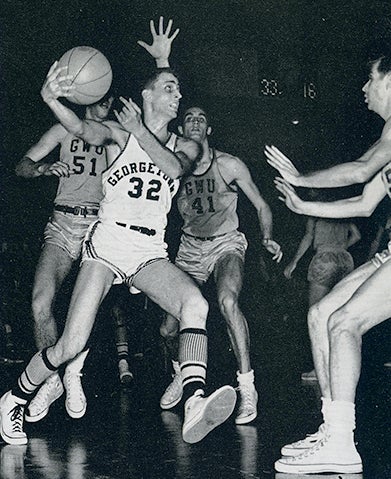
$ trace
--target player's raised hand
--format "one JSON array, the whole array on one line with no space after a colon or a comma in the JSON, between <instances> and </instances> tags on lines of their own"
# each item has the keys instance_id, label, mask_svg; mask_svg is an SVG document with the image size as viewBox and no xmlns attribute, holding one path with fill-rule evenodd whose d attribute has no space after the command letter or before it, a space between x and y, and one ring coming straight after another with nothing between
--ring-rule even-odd
<instances>
[{"instance_id":1,"label":"player's raised hand","mask_svg":"<svg viewBox=\"0 0 391 479\"><path fill-rule=\"evenodd\" d=\"M297 195L292 185L285 180L281 178L275 178L274 182L277 189L283 196L279 196L279 199L284 202L289 209L294 212L299 214L303 214L303 208L304 202Z\"/></svg>"},{"instance_id":2,"label":"player's raised hand","mask_svg":"<svg viewBox=\"0 0 391 479\"><path fill-rule=\"evenodd\" d=\"M173 21L169 19L166 30L164 30L164 19L161 15L159 19L159 27L157 33L153 20L150 21L150 29L152 37L152 44L150 45L140 39L137 43L141 46L155 59L158 68L169 67L169 58L171 51L171 46L173 41L179 33L178 27L170 37Z\"/></svg>"},{"instance_id":3,"label":"player's raised hand","mask_svg":"<svg viewBox=\"0 0 391 479\"><path fill-rule=\"evenodd\" d=\"M125 99L124 97L120 97L120 100L124 105L121 111L114 110L114 113L118 121L122 126L125 130L131 133L135 133L138 128L143 125L142 118L142 112L138 105L130 99Z\"/></svg>"},{"instance_id":4,"label":"player's raised hand","mask_svg":"<svg viewBox=\"0 0 391 479\"><path fill-rule=\"evenodd\" d=\"M284 275L288 280L292 278L292 275L295 270L297 265L295 262L292 262L286 266L283 273Z\"/></svg>"},{"instance_id":5,"label":"player's raised hand","mask_svg":"<svg viewBox=\"0 0 391 479\"><path fill-rule=\"evenodd\" d=\"M50 68L43 85L41 89L41 96L46 103L47 103L60 97L67 97L71 95L75 87L70 83L73 78L72 75L64 75L63 73L66 67L58 67L58 62L56 60Z\"/></svg>"},{"instance_id":6,"label":"player's raised hand","mask_svg":"<svg viewBox=\"0 0 391 479\"><path fill-rule=\"evenodd\" d=\"M280 262L283 256L283 252L281 250L281 246L275 241L271 239L270 239L266 241L268 242L263 243L263 245L267 251L274 255L273 256L272 259L278 263Z\"/></svg>"},{"instance_id":7,"label":"player's raised hand","mask_svg":"<svg viewBox=\"0 0 391 479\"><path fill-rule=\"evenodd\" d=\"M290 183L298 187L297 181L300 176L300 174L293 164L291 160L285 155L276 147L272 145L270 146L266 145L264 152L267 158L267 162L273 167L278 170L282 177Z\"/></svg>"}]
</instances>

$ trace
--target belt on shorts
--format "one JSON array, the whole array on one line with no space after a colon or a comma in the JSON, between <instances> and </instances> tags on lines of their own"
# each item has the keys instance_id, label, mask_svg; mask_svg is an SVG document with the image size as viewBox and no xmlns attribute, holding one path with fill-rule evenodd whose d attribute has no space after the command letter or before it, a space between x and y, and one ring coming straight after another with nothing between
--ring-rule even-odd
<instances>
[{"instance_id":1,"label":"belt on shorts","mask_svg":"<svg viewBox=\"0 0 391 479\"><path fill-rule=\"evenodd\" d=\"M83 207L79 206L72 207L64 205L55 205L53 210L76 215L84 215L82 216L92 215L96 216L97 215L99 210L94 208Z\"/></svg>"},{"instance_id":2,"label":"belt on shorts","mask_svg":"<svg viewBox=\"0 0 391 479\"><path fill-rule=\"evenodd\" d=\"M213 236L205 237L201 237L192 235L188 233L184 233L185 235L198 240L203 241L212 241L218 238L226 235L228 233L225 233Z\"/></svg>"},{"instance_id":3,"label":"belt on shorts","mask_svg":"<svg viewBox=\"0 0 391 479\"><path fill-rule=\"evenodd\" d=\"M156 234L156 230L154 229L148 229L150 228L140 226L116 222L117 225L128 229L133 230L145 235L149 236L153 236Z\"/></svg>"}]
</instances>

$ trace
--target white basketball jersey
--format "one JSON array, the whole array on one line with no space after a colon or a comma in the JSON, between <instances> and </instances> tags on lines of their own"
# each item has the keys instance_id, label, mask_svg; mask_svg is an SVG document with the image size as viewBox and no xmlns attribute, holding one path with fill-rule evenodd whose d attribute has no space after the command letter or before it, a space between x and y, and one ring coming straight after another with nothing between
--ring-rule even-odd
<instances>
[{"instance_id":1,"label":"white basketball jersey","mask_svg":"<svg viewBox=\"0 0 391 479\"><path fill-rule=\"evenodd\" d=\"M147 154L140 146L134 136L131 134L124 149L108 169L102 175L103 190L104 196L100 206L99 219L104 222L118 222L154 229L163 236L167 222L167 216L172 204L172 199L179 187L179 180L170 178L158 168ZM175 151L177 136L172 133L165 146L172 151Z\"/></svg>"}]
</instances>

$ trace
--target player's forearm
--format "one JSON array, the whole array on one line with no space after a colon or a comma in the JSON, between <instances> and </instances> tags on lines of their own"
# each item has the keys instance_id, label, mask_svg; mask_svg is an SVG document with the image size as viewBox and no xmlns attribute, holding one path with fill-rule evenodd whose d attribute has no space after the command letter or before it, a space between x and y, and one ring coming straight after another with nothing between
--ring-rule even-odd
<instances>
[{"instance_id":1,"label":"player's forearm","mask_svg":"<svg viewBox=\"0 0 391 479\"><path fill-rule=\"evenodd\" d=\"M363 178L363 166L354 162L347 163L340 164L327 169L309 173L298 177L297 186L321 188L346 186L366 181Z\"/></svg>"},{"instance_id":2,"label":"player's forearm","mask_svg":"<svg viewBox=\"0 0 391 479\"><path fill-rule=\"evenodd\" d=\"M272 214L270 208L266 205L264 206L258 210L258 215L259 223L263 239L272 239L273 237L273 219Z\"/></svg>"},{"instance_id":3,"label":"player's forearm","mask_svg":"<svg viewBox=\"0 0 391 479\"><path fill-rule=\"evenodd\" d=\"M301 241L295 254L291 262L297 265L297 264L308 250L312 243L312 237L305 235Z\"/></svg>"},{"instance_id":4,"label":"player's forearm","mask_svg":"<svg viewBox=\"0 0 391 479\"><path fill-rule=\"evenodd\" d=\"M46 102L49 107L57 118L67 131L71 133L84 139L83 136L84 132L84 128L83 121L70 109L64 105L57 99L52 99Z\"/></svg>"},{"instance_id":5,"label":"player's forearm","mask_svg":"<svg viewBox=\"0 0 391 479\"><path fill-rule=\"evenodd\" d=\"M302 202L300 209L300 213L310 216L329 218L338 218L361 217L368 217L372 213L374 208L365 201L364 202L362 196L331 202Z\"/></svg>"},{"instance_id":6,"label":"player's forearm","mask_svg":"<svg viewBox=\"0 0 391 479\"><path fill-rule=\"evenodd\" d=\"M35 162L31 159L26 156L19 161L15 168L15 174L22 177L27 178L32 178L40 176L43 174L42 163L40 162Z\"/></svg>"},{"instance_id":7,"label":"player's forearm","mask_svg":"<svg viewBox=\"0 0 391 479\"><path fill-rule=\"evenodd\" d=\"M179 178L185 172L185 168L180 159L170 150L162 145L159 141L148 129L145 125L141 125L137 130L133 132L140 146L148 155L152 160L165 174L174 179Z\"/></svg>"}]
</instances>

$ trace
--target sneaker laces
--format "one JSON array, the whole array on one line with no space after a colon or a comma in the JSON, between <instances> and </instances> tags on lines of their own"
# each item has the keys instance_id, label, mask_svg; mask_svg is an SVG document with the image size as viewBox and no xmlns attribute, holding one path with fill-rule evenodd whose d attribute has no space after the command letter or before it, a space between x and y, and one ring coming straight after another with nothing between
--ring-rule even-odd
<instances>
[{"instance_id":1,"label":"sneaker laces","mask_svg":"<svg viewBox=\"0 0 391 479\"><path fill-rule=\"evenodd\" d=\"M23 422L24 410L24 406L20 404L17 404L8 414L10 415L10 419L12 422L12 426L13 432L23 432Z\"/></svg>"},{"instance_id":2,"label":"sneaker laces","mask_svg":"<svg viewBox=\"0 0 391 479\"><path fill-rule=\"evenodd\" d=\"M315 454L317 452L326 444L328 440L328 436L326 436L315 443L313 447L306 449L303 453L298 456L292 457L292 460L300 460L301 458L305 458Z\"/></svg>"},{"instance_id":3,"label":"sneaker laces","mask_svg":"<svg viewBox=\"0 0 391 479\"><path fill-rule=\"evenodd\" d=\"M240 410L244 410L253 409L254 405L253 389L247 385L241 385L236 388L240 393L241 399Z\"/></svg>"},{"instance_id":4,"label":"sneaker laces","mask_svg":"<svg viewBox=\"0 0 391 479\"><path fill-rule=\"evenodd\" d=\"M72 378L80 378L84 375L80 372L67 372L64 377L65 377L66 384L66 388L68 392L68 399L74 399L74 395L78 394L80 400L84 401L84 394L81 383L81 380L79 379L76 381L72 381L71 377Z\"/></svg>"}]
</instances>

